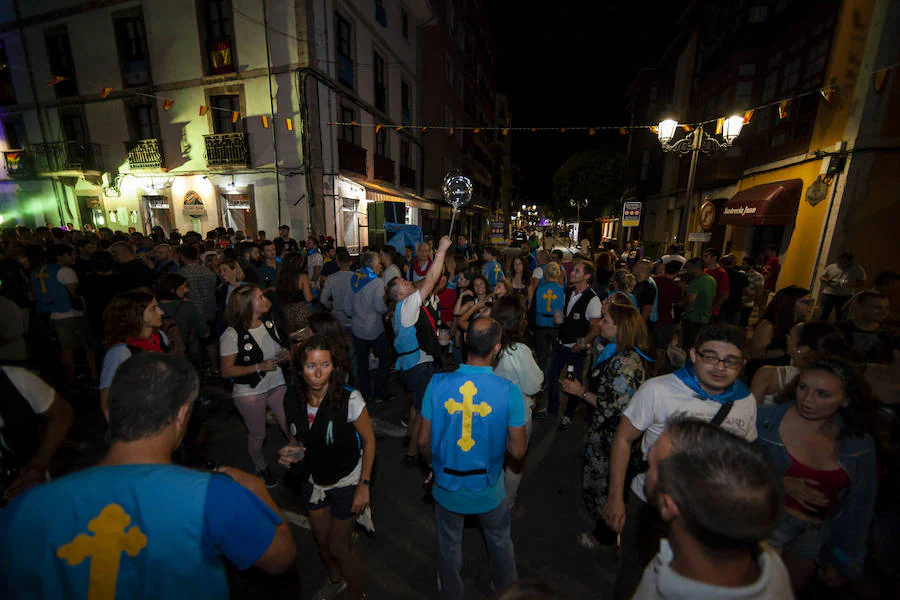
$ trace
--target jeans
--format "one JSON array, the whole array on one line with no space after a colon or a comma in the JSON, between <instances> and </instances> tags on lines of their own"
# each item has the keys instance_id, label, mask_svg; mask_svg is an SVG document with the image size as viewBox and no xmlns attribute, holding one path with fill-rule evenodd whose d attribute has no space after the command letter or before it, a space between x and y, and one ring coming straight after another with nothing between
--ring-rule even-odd
<instances>
[{"instance_id":1,"label":"jeans","mask_svg":"<svg viewBox=\"0 0 900 600\"><path fill-rule=\"evenodd\" d=\"M505 489L508 505L511 510L515 504L517 496L524 470L524 458L517 460L507 456L507 463L505 467ZM533 411L526 398L525 420L526 442L526 448L530 441L532 435L533 425Z\"/></svg>"},{"instance_id":2,"label":"jeans","mask_svg":"<svg viewBox=\"0 0 900 600\"><path fill-rule=\"evenodd\" d=\"M391 357L391 349L386 335L383 331L378 337L372 340L366 340L353 336L353 350L355 357L358 371L359 389L367 403L375 397L380 397L387 392ZM369 365L369 350L373 348L379 361L376 382L375 395L370 394L371 387Z\"/></svg>"},{"instance_id":3,"label":"jeans","mask_svg":"<svg viewBox=\"0 0 900 600\"><path fill-rule=\"evenodd\" d=\"M284 396L287 388L284 384L261 394L235 397L234 402L248 429L248 452L256 470L261 471L267 467L263 453L263 445L267 431L266 408L271 409L286 437L288 437L284 407Z\"/></svg>"},{"instance_id":4,"label":"jeans","mask_svg":"<svg viewBox=\"0 0 900 600\"><path fill-rule=\"evenodd\" d=\"M537 355L537 364L542 370L546 371L548 364L550 352L558 335L558 328L544 327L539 327L535 329L535 348Z\"/></svg>"},{"instance_id":5,"label":"jeans","mask_svg":"<svg viewBox=\"0 0 900 600\"><path fill-rule=\"evenodd\" d=\"M577 379L581 381L586 355L576 353L559 343L555 343L545 373L545 383L548 400L548 413L557 415L560 401L559 396L560 392L559 377L565 367L570 364L574 365ZM565 415L571 418L578 403L578 398L570 397L565 410Z\"/></svg>"},{"instance_id":6,"label":"jeans","mask_svg":"<svg viewBox=\"0 0 900 600\"><path fill-rule=\"evenodd\" d=\"M424 362L408 370L399 372L399 378L406 390L410 393L413 404L417 412L421 413L423 396L434 373L434 362Z\"/></svg>"},{"instance_id":7,"label":"jeans","mask_svg":"<svg viewBox=\"0 0 900 600\"><path fill-rule=\"evenodd\" d=\"M459 600L463 598L463 583L461 575L462 561L462 540L465 516L444 509L439 503L435 503L435 521L438 546L439 573L443 597L447 600ZM491 575L496 590L503 590L518 579L513 545L510 534L511 523L508 505L504 500L495 510L477 515L481 525L487 546Z\"/></svg>"},{"instance_id":8,"label":"jeans","mask_svg":"<svg viewBox=\"0 0 900 600\"><path fill-rule=\"evenodd\" d=\"M818 320L824 321L828 321L832 309L834 309L835 315L835 321L838 322L843 319L843 308L851 296L844 296L822 293L820 297L821 307L821 313Z\"/></svg>"}]
</instances>

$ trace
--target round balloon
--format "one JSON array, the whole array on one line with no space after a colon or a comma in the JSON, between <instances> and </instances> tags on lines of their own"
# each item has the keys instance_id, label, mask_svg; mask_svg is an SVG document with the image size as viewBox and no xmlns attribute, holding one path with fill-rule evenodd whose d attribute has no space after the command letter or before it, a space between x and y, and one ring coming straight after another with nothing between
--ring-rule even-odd
<instances>
[{"instance_id":1,"label":"round balloon","mask_svg":"<svg viewBox=\"0 0 900 600\"><path fill-rule=\"evenodd\" d=\"M469 203L471 199L473 186L471 179L461 174L457 169L447 174L443 181L442 188L443 196L446 202L456 209Z\"/></svg>"}]
</instances>

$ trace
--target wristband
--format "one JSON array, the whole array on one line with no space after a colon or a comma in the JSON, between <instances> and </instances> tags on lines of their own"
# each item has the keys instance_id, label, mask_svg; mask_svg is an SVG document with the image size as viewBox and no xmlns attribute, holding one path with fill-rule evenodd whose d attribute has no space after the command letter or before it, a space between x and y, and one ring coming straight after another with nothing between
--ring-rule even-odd
<instances>
[{"instance_id":1,"label":"wristband","mask_svg":"<svg viewBox=\"0 0 900 600\"><path fill-rule=\"evenodd\" d=\"M361 485L364 485L369 486L370 484L370 480L368 479L362 479L360 482Z\"/></svg>"},{"instance_id":2,"label":"wristband","mask_svg":"<svg viewBox=\"0 0 900 600\"><path fill-rule=\"evenodd\" d=\"M258 362L255 366L256 375L257 374L259 374L259 366Z\"/></svg>"}]
</instances>

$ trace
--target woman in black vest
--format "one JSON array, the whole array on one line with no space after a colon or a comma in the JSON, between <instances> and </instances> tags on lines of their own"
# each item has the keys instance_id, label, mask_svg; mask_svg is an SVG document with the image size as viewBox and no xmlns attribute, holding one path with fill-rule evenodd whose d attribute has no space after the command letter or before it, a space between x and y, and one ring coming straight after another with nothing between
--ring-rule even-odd
<instances>
[{"instance_id":1,"label":"woman in black vest","mask_svg":"<svg viewBox=\"0 0 900 600\"><path fill-rule=\"evenodd\" d=\"M312 489L308 504L308 516L321 558L328 571L330 577L316 597L332 597L347 586L350 600L364 597L364 577L362 565L352 546L352 535L355 518L368 507L370 499L370 480L375 454L375 439L370 418L360 391L345 388L343 363L337 359L333 342L322 335L315 335L298 348L294 355L297 384L291 387L285 405L290 432L298 439L281 450L280 464L289 468L304 458Z\"/></svg>"},{"instance_id":2,"label":"woman in black vest","mask_svg":"<svg viewBox=\"0 0 900 600\"><path fill-rule=\"evenodd\" d=\"M274 487L277 483L266 465L263 453L263 444L267 433L266 408L271 409L284 433L288 437L284 411L285 380L279 364L289 357L288 351L283 347L274 323L267 317L272 305L256 284L244 284L235 289L230 296L224 317L229 325L220 338L220 365L222 377L234 380L232 395L236 406L248 429L248 450L258 476L264 480L267 487Z\"/></svg>"}]
</instances>

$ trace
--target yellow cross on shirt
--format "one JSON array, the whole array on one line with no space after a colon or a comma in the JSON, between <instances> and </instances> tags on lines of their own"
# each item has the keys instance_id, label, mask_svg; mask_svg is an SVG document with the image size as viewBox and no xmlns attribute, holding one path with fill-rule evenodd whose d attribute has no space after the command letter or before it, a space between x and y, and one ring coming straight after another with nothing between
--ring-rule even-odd
<instances>
[{"instance_id":1,"label":"yellow cross on shirt","mask_svg":"<svg viewBox=\"0 0 900 600\"><path fill-rule=\"evenodd\" d=\"M477 405L473 404L473 397L479 392L472 381L467 381L458 389L463 396L463 402L456 402L452 399L448 399L443 405L450 415L455 414L457 412L462 412L462 422L461 437L456 443L464 452L468 452L475 445L475 441L472 437L472 433L473 415L476 414L484 418L492 412L492 407L485 402L482 402Z\"/></svg>"},{"instance_id":2,"label":"yellow cross on shirt","mask_svg":"<svg viewBox=\"0 0 900 600\"><path fill-rule=\"evenodd\" d=\"M547 289L541 297L547 301L547 305L546 312L550 313L551 307L551 302L559 297L554 294L551 289Z\"/></svg>"}]
</instances>

